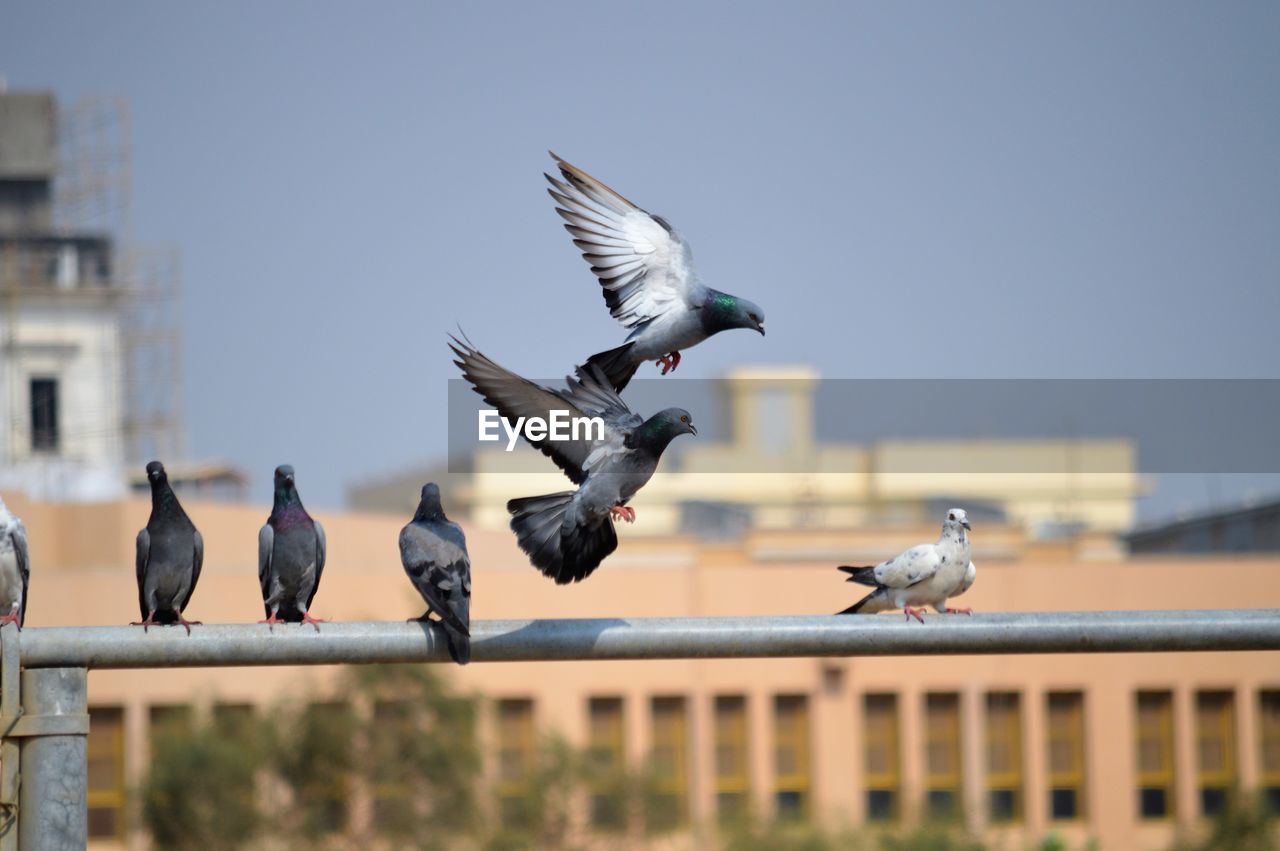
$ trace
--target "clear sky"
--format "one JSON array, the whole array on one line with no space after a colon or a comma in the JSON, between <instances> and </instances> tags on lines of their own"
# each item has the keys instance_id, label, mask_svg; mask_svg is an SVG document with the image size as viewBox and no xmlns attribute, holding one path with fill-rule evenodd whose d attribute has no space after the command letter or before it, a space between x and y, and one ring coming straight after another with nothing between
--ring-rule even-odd
<instances>
[{"instance_id":1,"label":"clear sky","mask_svg":"<svg viewBox=\"0 0 1280 851\"><path fill-rule=\"evenodd\" d=\"M869 3L79 3L9 0L0 14L0 70L12 88L51 88L65 101L83 94L123 94L132 104L135 237L179 246L183 260L187 419L194 456L228 458L253 472L255 496L267 501L272 466L291 461L309 504L339 505L345 483L444 454L447 358L443 334L460 322L484 351L530 376L553 376L622 338L542 188L550 147L676 225L690 241L707 283L754 299L767 309L768 338L732 331L686 356L680 375L707 378L736 363L812 363L827 377L1278 377L1280 351L1280 5L1273 2Z\"/></svg>"}]
</instances>

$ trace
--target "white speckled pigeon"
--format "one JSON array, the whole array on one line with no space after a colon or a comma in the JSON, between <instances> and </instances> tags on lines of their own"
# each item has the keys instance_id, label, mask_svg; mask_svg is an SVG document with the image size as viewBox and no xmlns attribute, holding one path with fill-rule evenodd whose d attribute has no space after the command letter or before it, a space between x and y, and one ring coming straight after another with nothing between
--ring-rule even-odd
<instances>
[{"instance_id":1,"label":"white speckled pigeon","mask_svg":"<svg viewBox=\"0 0 1280 851\"><path fill-rule=\"evenodd\" d=\"M25 527L22 521L8 509L0 498L0 613L0 623L15 623L20 628L24 625L29 582L30 559Z\"/></svg>"},{"instance_id":2,"label":"white speckled pigeon","mask_svg":"<svg viewBox=\"0 0 1280 851\"><path fill-rule=\"evenodd\" d=\"M281 465L275 469L273 510L259 533L259 576L266 618L259 622L268 624L269 628L279 623L311 623L317 631L322 620L311 617L309 610L318 588L326 560L326 539L323 527L305 511L295 485L295 472L291 465Z\"/></svg>"},{"instance_id":3,"label":"white speckled pigeon","mask_svg":"<svg viewBox=\"0 0 1280 851\"><path fill-rule=\"evenodd\" d=\"M183 615L200 576L204 549L201 535L183 509L169 484L163 465L156 460L145 465L152 496L152 509L147 525L138 533L136 545L136 572L142 621L131 624L144 626L181 624L190 635L190 627L201 622L186 620Z\"/></svg>"},{"instance_id":4,"label":"white speckled pigeon","mask_svg":"<svg viewBox=\"0 0 1280 851\"><path fill-rule=\"evenodd\" d=\"M941 537L937 543L918 545L891 559L874 566L856 567L842 566L837 569L850 574L849 581L875 587L874 591L840 614L872 613L901 608L908 619L914 616L923 623L923 607L931 605L940 613L973 613L970 609L948 609L945 601L966 591L976 577L976 569L971 560L968 532L970 525L964 510L956 508L949 510L944 520Z\"/></svg>"},{"instance_id":5,"label":"white speckled pigeon","mask_svg":"<svg viewBox=\"0 0 1280 851\"><path fill-rule=\"evenodd\" d=\"M551 411L563 411L571 418L601 418L604 429L580 429L576 440L526 439L555 463L579 489L508 501L511 523L521 548L544 574L560 585L585 579L617 546L613 517L634 521L635 511L625 505L653 474L662 454L672 439L682 434L696 434L689 412L679 408L666 408L646 420L629 410L598 366L590 363L576 369L577 379L567 378L568 390L556 391L540 386L501 367L467 343L453 339L452 351L460 358L456 362L473 388L509 422L536 416L550 422Z\"/></svg>"},{"instance_id":6,"label":"white speckled pigeon","mask_svg":"<svg viewBox=\"0 0 1280 851\"><path fill-rule=\"evenodd\" d=\"M591 176L552 153L564 181L545 174L556 209L603 288L603 295L612 315L631 331L623 346L594 355L588 360L602 368L615 390L622 391L642 362L656 359L664 375L679 366L682 351L725 329L748 328L764 334L764 312L757 304L704 286L694 269L689 246L667 221L642 209Z\"/></svg>"},{"instance_id":7,"label":"white speckled pigeon","mask_svg":"<svg viewBox=\"0 0 1280 851\"><path fill-rule=\"evenodd\" d=\"M446 517L441 503L439 487L434 483L428 483L422 489L420 502L413 518L401 531L399 541L402 563L407 574L427 605L427 610L417 621L428 621L432 611L439 615L448 639L450 655L460 666L470 662L469 612L471 593L470 562L462 529Z\"/></svg>"}]
</instances>

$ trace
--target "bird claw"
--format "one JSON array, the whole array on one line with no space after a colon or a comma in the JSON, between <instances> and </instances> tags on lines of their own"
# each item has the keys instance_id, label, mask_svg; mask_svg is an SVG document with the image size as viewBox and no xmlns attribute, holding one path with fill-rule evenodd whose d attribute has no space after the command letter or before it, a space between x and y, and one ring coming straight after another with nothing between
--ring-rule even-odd
<instances>
[{"instance_id":1,"label":"bird claw","mask_svg":"<svg viewBox=\"0 0 1280 851\"><path fill-rule=\"evenodd\" d=\"M263 623L268 624L270 632L273 632L274 625L287 623L282 619L278 618L276 613L273 612L271 616L267 618L259 620L258 623Z\"/></svg>"},{"instance_id":2,"label":"bird claw","mask_svg":"<svg viewBox=\"0 0 1280 851\"><path fill-rule=\"evenodd\" d=\"M188 636L191 634L191 626L196 625L203 625L203 623L199 621L189 621L183 618L181 614L178 615L178 624L184 627Z\"/></svg>"},{"instance_id":3,"label":"bird claw","mask_svg":"<svg viewBox=\"0 0 1280 851\"><path fill-rule=\"evenodd\" d=\"M972 616L974 609L966 607L967 608L950 608L945 611L944 614L962 614Z\"/></svg>"},{"instance_id":4,"label":"bird claw","mask_svg":"<svg viewBox=\"0 0 1280 851\"><path fill-rule=\"evenodd\" d=\"M303 615L302 624L312 624L318 634L320 631L319 624L328 622L328 619L323 619L313 618L308 612L304 612Z\"/></svg>"},{"instance_id":5,"label":"bird claw","mask_svg":"<svg viewBox=\"0 0 1280 851\"><path fill-rule=\"evenodd\" d=\"M8 613L0 616L0 625L11 623L18 627L19 623L19 615L17 611L11 611Z\"/></svg>"},{"instance_id":6,"label":"bird claw","mask_svg":"<svg viewBox=\"0 0 1280 851\"><path fill-rule=\"evenodd\" d=\"M904 612L907 622L914 616L920 623L924 624L924 620L922 616L924 612L924 608L916 608L909 606L904 606Z\"/></svg>"},{"instance_id":7,"label":"bird claw","mask_svg":"<svg viewBox=\"0 0 1280 851\"><path fill-rule=\"evenodd\" d=\"M661 367L661 375L666 375L670 372L672 372L677 368L681 361L682 357L680 351L674 351L661 357L654 365Z\"/></svg>"},{"instance_id":8,"label":"bird claw","mask_svg":"<svg viewBox=\"0 0 1280 851\"><path fill-rule=\"evenodd\" d=\"M633 523L636 518L636 513L634 509L626 506L618 505L609 509L610 515L614 520L621 519L628 523Z\"/></svg>"}]
</instances>

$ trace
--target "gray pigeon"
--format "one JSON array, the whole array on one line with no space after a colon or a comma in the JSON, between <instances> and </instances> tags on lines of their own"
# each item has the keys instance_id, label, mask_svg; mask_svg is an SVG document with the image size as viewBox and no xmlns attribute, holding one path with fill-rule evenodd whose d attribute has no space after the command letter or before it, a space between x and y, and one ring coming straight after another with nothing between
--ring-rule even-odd
<instances>
[{"instance_id":1,"label":"gray pigeon","mask_svg":"<svg viewBox=\"0 0 1280 851\"><path fill-rule=\"evenodd\" d=\"M0 623L15 623L20 628L24 625L29 583L29 552L25 527L22 521L8 509L0 498L0 612Z\"/></svg>"},{"instance_id":2,"label":"gray pigeon","mask_svg":"<svg viewBox=\"0 0 1280 851\"><path fill-rule=\"evenodd\" d=\"M259 533L259 577L266 617L260 622L273 626L280 623L311 623L318 632L320 623L325 621L311 617L309 610L319 585L326 559L326 539L323 527L306 512L295 486L295 474L292 465L281 465L275 469L273 510Z\"/></svg>"},{"instance_id":3,"label":"gray pigeon","mask_svg":"<svg viewBox=\"0 0 1280 851\"><path fill-rule=\"evenodd\" d=\"M136 545L136 572L142 621L131 624L144 626L181 624L189 635L191 625L199 625L200 621L187 621L183 615L200 576L204 550L202 537L183 509L169 484L163 465L156 460L145 465L152 495L152 510L146 527L138 533Z\"/></svg>"},{"instance_id":4,"label":"gray pigeon","mask_svg":"<svg viewBox=\"0 0 1280 851\"><path fill-rule=\"evenodd\" d=\"M439 487L434 483L428 483L422 488L420 502L413 518L401 531L399 541L402 563L407 574L428 606L427 611L417 621L426 622L433 611L439 615L448 638L449 654L460 666L470 662L469 612L471 593L470 565L464 535L460 527L446 517L441 504Z\"/></svg>"},{"instance_id":5,"label":"gray pigeon","mask_svg":"<svg viewBox=\"0 0 1280 851\"><path fill-rule=\"evenodd\" d=\"M599 181L552 153L564 181L543 174L552 186L548 189L569 233L598 278L611 315L632 331L622 346L592 356L588 362L600 366L616 391L622 391L642 362L656 360L664 375L679 366L682 351L721 331L737 328L753 329L764 335L764 311L753 302L706 287L695 272L688 243L662 217L651 215Z\"/></svg>"},{"instance_id":6,"label":"gray pigeon","mask_svg":"<svg viewBox=\"0 0 1280 851\"><path fill-rule=\"evenodd\" d=\"M908 620L913 616L923 624L923 606L932 605L940 613L973 613L967 609L947 609L946 599L963 593L976 577L976 569L972 563L968 533L970 527L965 510L954 508L949 510L944 520L940 539L937 543L918 545L889 560L874 566L856 567L842 566L837 569L851 575L846 581L872 586L875 590L854 605L837 614L874 613L891 609L902 609Z\"/></svg>"},{"instance_id":7,"label":"gray pigeon","mask_svg":"<svg viewBox=\"0 0 1280 851\"><path fill-rule=\"evenodd\" d=\"M604 429L579 429L576 439L531 439L526 431L523 437L548 457L576 484L578 490L510 500L507 507L520 546L542 573L561 585L585 579L618 545L612 518L634 522L636 512L625 505L654 473L664 450L677 435L696 434L689 412L679 408L666 408L646 420L631 411L618 395L599 366L589 363L576 369L577 378L567 378L568 390L557 391L539 386L499 366L469 344L452 338L458 365L475 390L509 422L536 417L551 423L552 411L564 411L569 418L600 418Z\"/></svg>"}]
</instances>

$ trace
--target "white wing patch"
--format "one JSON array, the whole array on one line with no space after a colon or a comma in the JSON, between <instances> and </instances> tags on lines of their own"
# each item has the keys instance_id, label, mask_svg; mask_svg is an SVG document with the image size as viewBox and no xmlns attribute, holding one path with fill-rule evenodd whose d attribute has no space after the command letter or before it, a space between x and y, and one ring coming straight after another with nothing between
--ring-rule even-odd
<instances>
[{"instance_id":1,"label":"white wing patch","mask_svg":"<svg viewBox=\"0 0 1280 851\"><path fill-rule=\"evenodd\" d=\"M876 566L874 570L874 576L881 585L897 589L909 587L932 576L940 567L941 559L934 545L926 544L916 546L893 558Z\"/></svg>"}]
</instances>

